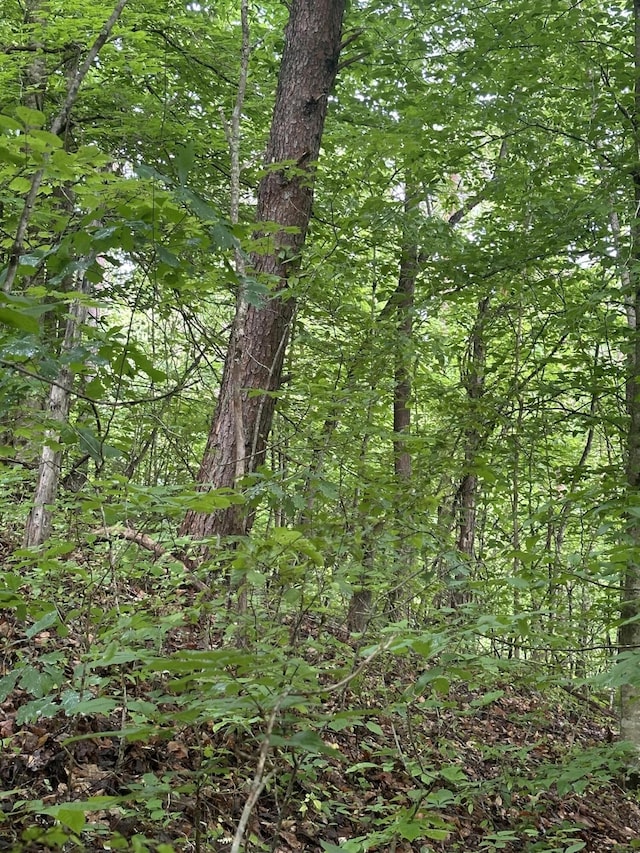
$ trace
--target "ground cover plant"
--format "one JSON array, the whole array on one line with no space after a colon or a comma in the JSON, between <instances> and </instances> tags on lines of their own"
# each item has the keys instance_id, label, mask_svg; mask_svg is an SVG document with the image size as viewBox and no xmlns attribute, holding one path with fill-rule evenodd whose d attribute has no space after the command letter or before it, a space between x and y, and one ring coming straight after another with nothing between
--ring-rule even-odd
<instances>
[{"instance_id":1,"label":"ground cover plant","mask_svg":"<svg viewBox=\"0 0 640 853\"><path fill-rule=\"evenodd\" d=\"M382 630L376 640L351 635L330 617L291 608L284 614L265 614L265 596L250 604L240 647L237 643L238 617L220 600L204 600L180 577L154 571L154 563L142 558L143 573L129 575L119 562L107 577L96 554L70 572L79 554L52 557L48 571L36 566L3 603L2 753L0 776L3 780L1 840L4 849L216 850L230 848L263 850L565 850L633 849L640 824L640 808L628 776L629 750L614 744L617 718L600 693L579 689L568 695L559 679L544 676L544 666L465 650L479 624L417 630L400 623ZM64 607L46 602L45 593L65 601Z\"/></svg>"}]
</instances>

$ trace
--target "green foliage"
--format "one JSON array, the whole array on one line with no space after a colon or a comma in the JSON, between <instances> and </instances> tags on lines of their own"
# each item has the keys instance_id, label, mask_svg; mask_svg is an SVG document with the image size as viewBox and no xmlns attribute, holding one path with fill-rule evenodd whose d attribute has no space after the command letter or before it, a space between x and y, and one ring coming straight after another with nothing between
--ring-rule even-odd
<instances>
[{"instance_id":1,"label":"green foliage","mask_svg":"<svg viewBox=\"0 0 640 853\"><path fill-rule=\"evenodd\" d=\"M410 775L407 797L370 807L365 824L325 850L366 851L449 839L448 809L473 809L482 796L579 795L619 774L627 758L612 747L575 750L528 770L532 748L484 746L508 764L500 778L479 783L455 762L456 743L445 742L437 767L392 746L380 705L409 726L418 708L451 712L461 682L472 692L456 717L474 721L501 707L511 681L547 688L571 684L597 691L639 686L636 650L615 654L616 632L636 624L638 616L619 613L619 578L638 562L637 543L626 534L640 513L637 496L624 485L629 409L624 377L633 342L625 313L634 280L633 109L632 35L626 10L599 2L491 4L351 2L345 26L346 49L330 106L304 259L287 295L297 301L282 387L252 397L276 402L275 422L264 465L232 490L193 490L222 376L229 326L240 290L248 304L268 311L276 282L235 266L270 246L279 225L254 222L258 181L272 168L286 181L300 173L300 163L263 164L288 4L252 5L248 88L241 118L241 221L228 222L230 162L227 132L240 71L239 4L130 3L89 72L59 136L50 132L79 64L104 24L107 9L80 1L7 5L0 27L0 285L6 284L28 195L39 184L19 254L15 287L0 294L0 610L15 629L0 675L0 702L18 701L11 718L22 728L59 725L67 750L98 736L83 726L91 719L119 750L166 747L177 729L195 732L190 765L144 772L123 791L56 802L10 790L5 821L18 820L25 846L80 847L108 835L111 848L169 853L155 832L179 820L180 808L213 801L229 778L244 792L273 715L265 795L302 817L345 813L339 791L322 791L323 774L332 768L366 791L375 768ZM51 538L42 548L19 547L44 447L56 453L61 470ZM176 534L186 512L212 513L234 507L255 523L251 535L199 546ZM486 832L479 849L581 850L574 825L541 839L532 825ZM400 479L393 408L403 367L410 378L411 430L400 436L413 465L410 477ZM398 269L409 246L418 257L413 305L398 303ZM107 831L98 812L145 816L139 831ZM68 381L72 386L69 416L48 409L47 396ZM354 732L369 743L369 757L350 760L340 738ZM367 601L365 625L354 642L350 603ZM239 769L229 742L246 739L252 757ZM460 547L465 517L475 519L474 547ZM229 823L208 830L210 843L230 843ZM473 508L462 506L463 487L473 481ZM372 670L384 685L385 701L367 679ZM395 670L411 665L412 677L396 679ZM246 600L246 612L231 614L236 599Z\"/></svg>"}]
</instances>

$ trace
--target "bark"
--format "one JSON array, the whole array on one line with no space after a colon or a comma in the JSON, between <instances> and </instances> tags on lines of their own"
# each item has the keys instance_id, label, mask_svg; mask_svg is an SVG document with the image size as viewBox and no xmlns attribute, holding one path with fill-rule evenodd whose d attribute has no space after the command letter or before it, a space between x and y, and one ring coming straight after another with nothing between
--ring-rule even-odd
<instances>
[{"instance_id":1,"label":"bark","mask_svg":"<svg viewBox=\"0 0 640 853\"><path fill-rule=\"evenodd\" d=\"M45 435L45 442L41 451L38 474L32 507L25 526L24 547L41 545L48 539L51 531L52 506L57 496L59 484L62 454L58 447L60 428L68 422L74 374L72 370L64 364L65 358L76 344L86 317L86 306L76 301L71 307L59 356L63 364L55 383L51 385L46 406L46 414L52 423Z\"/></svg>"},{"instance_id":2,"label":"bark","mask_svg":"<svg viewBox=\"0 0 640 853\"><path fill-rule=\"evenodd\" d=\"M32 506L26 523L23 542L26 547L42 545L51 534L52 510L59 488L62 453L58 448L60 428L68 422L74 378L74 373L68 365L69 355L79 340L87 315L87 308L80 299L71 305L66 321L58 355L61 367L55 383L51 385L45 408L45 414L50 423L41 452L38 473ZM65 104L51 126L51 131L60 134L64 128L64 123L75 100L80 85L89 68L109 34L127 0L120 0L116 9L80 67L69 69L69 79ZM13 248L5 287L11 287L19 264L23 240L29 220L29 215L32 205L28 201L24 207ZM72 186L65 186L64 191L53 192L60 197L61 206L69 216L73 213L74 197ZM29 198L40 183L41 170L33 178ZM80 292L87 292L86 277L79 280ZM75 277L70 276L64 284L69 288L73 286ZM69 137L64 148L68 150ZM52 336L57 337L57 329Z\"/></svg>"},{"instance_id":3,"label":"bark","mask_svg":"<svg viewBox=\"0 0 640 853\"><path fill-rule=\"evenodd\" d=\"M26 106L34 110L43 111L47 82L47 70L45 58L41 51L42 45L38 44L33 46L39 51L33 61L24 73L24 85L25 89L24 102ZM24 23L28 25L38 21L38 14L40 7L40 0L26 4Z\"/></svg>"},{"instance_id":4,"label":"bark","mask_svg":"<svg viewBox=\"0 0 640 853\"><path fill-rule=\"evenodd\" d=\"M640 129L638 125L640 118L640 0L634 0L635 49L634 54L635 77L634 100L634 166L633 171L634 217L631 223L631 255L627 280L631 286L631 299L627 310L631 343L628 359L627 401L629 420L627 450L626 474L630 501L637 501L640 484L640 336L638 332L638 318L640 314L640 278L638 271L640 260ZM640 531L640 520L633 514L628 519L627 534L629 542L629 559L622 579L621 608L622 623L619 632L619 642L623 652L640 649ZM637 761L640 765L640 690L635 685L624 685L621 691L621 733L623 738L634 743L637 751Z\"/></svg>"},{"instance_id":5,"label":"bark","mask_svg":"<svg viewBox=\"0 0 640 853\"><path fill-rule=\"evenodd\" d=\"M297 303L287 284L297 272L311 214L315 163L318 158L329 96L337 71L345 0L293 0L285 35L285 42L266 157L266 173L259 186L257 218L259 223L272 223L281 228L261 235L270 242L269 252L251 255L250 263L254 276L270 282L272 294L263 305L239 305L229 344L218 401L198 477L200 488L234 487L238 469L248 474L263 462L275 405L274 391L279 389L291 323ZM236 507L213 514L187 512L180 533L198 538L245 533L248 522L242 508ZM240 408L242 421L240 428L236 416Z\"/></svg>"},{"instance_id":6,"label":"bark","mask_svg":"<svg viewBox=\"0 0 640 853\"><path fill-rule=\"evenodd\" d=\"M373 604L373 595L370 584L371 577L374 567L376 543L375 537L382 527L382 522L372 528L363 530L363 547L362 570L359 584L353 591L349 605L346 622L348 631L359 633L364 632L372 616Z\"/></svg>"}]
</instances>

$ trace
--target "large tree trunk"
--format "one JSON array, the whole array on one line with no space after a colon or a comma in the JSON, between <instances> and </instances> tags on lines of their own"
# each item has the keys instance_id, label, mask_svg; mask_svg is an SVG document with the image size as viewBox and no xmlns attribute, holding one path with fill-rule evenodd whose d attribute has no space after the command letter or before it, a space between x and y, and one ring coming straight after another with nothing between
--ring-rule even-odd
<instances>
[{"instance_id":1,"label":"large tree trunk","mask_svg":"<svg viewBox=\"0 0 640 853\"><path fill-rule=\"evenodd\" d=\"M269 236L269 251L251 256L250 263L255 275L269 281L273 294L261 305L247 304L240 293L216 409L197 480L202 488L234 487L238 473L250 473L263 461L275 404L274 392L280 387L281 373L296 302L287 285L290 277L297 272L311 214L315 162L318 158L329 96L337 71L345 0L292 0L266 158L267 173L258 187L258 223L274 223L282 228ZM197 538L245 532L247 521L242 508L235 507L213 514L188 511L180 532Z\"/></svg>"}]
</instances>

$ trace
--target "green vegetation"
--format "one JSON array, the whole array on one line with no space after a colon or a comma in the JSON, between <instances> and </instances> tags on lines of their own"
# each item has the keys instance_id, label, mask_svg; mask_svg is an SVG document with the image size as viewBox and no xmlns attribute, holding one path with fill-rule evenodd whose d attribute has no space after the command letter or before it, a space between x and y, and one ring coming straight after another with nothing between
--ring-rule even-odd
<instances>
[{"instance_id":1,"label":"green vegetation","mask_svg":"<svg viewBox=\"0 0 640 853\"><path fill-rule=\"evenodd\" d=\"M169 0L115 0L111 8L76 0L4 0L0 38L0 850L261 851L629 851L640 848L637 783L640 743L640 151L640 6L589 0L474 4L327 0L184 2Z\"/></svg>"}]
</instances>

